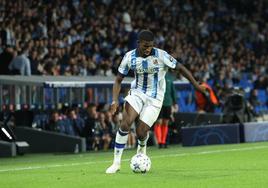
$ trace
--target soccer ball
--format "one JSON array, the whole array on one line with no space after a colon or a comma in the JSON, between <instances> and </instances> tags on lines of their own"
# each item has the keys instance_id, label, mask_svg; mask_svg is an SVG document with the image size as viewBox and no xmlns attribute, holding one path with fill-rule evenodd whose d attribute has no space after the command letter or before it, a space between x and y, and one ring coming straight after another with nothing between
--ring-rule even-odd
<instances>
[{"instance_id":1,"label":"soccer ball","mask_svg":"<svg viewBox=\"0 0 268 188\"><path fill-rule=\"evenodd\" d=\"M130 167L134 173L145 173L149 171L151 167L151 162L150 158L146 155L141 153L139 153L135 155L131 158L130 165Z\"/></svg>"}]
</instances>

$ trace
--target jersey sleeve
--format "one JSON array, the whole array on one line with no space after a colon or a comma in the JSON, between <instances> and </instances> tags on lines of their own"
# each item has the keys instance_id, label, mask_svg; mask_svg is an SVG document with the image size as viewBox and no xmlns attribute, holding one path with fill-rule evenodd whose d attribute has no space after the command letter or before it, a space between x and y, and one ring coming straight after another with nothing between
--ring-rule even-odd
<instances>
[{"instance_id":1,"label":"jersey sleeve","mask_svg":"<svg viewBox=\"0 0 268 188\"><path fill-rule=\"evenodd\" d=\"M118 68L118 72L124 75L127 75L129 71L130 67L130 61L127 53L123 58Z\"/></svg>"},{"instance_id":2,"label":"jersey sleeve","mask_svg":"<svg viewBox=\"0 0 268 188\"><path fill-rule=\"evenodd\" d=\"M176 67L177 63L178 63L176 59L166 52L164 52L163 56L163 60L164 64L173 69Z\"/></svg>"}]
</instances>

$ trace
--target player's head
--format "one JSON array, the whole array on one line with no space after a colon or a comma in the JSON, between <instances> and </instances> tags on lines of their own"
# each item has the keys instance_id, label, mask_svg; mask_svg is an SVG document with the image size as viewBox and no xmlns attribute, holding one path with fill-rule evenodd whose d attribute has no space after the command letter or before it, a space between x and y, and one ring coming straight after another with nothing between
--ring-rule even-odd
<instances>
[{"instance_id":1,"label":"player's head","mask_svg":"<svg viewBox=\"0 0 268 188\"><path fill-rule=\"evenodd\" d=\"M138 35L138 49L141 56L146 56L150 55L151 52L154 45L154 35L151 31L147 30L142 30Z\"/></svg>"}]
</instances>

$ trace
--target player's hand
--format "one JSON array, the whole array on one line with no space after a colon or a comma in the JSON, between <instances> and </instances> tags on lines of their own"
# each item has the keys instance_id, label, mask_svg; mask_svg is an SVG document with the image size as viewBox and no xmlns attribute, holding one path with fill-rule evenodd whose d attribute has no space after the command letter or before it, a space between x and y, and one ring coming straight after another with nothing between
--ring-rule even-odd
<instances>
[{"instance_id":1,"label":"player's hand","mask_svg":"<svg viewBox=\"0 0 268 188\"><path fill-rule=\"evenodd\" d=\"M199 85L199 91L206 95L207 91L207 88L205 86L201 85Z\"/></svg>"},{"instance_id":2,"label":"player's hand","mask_svg":"<svg viewBox=\"0 0 268 188\"><path fill-rule=\"evenodd\" d=\"M203 93L203 95L207 98L205 99L210 100L210 92L205 86L201 85L199 85L199 91Z\"/></svg>"},{"instance_id":3,"label":"player's hand","mask_svg":"<svg viewBox=\"0 0 268 188\"><path fill-rule=\"evenodd\" d=\"M111 104L111 112L113 116L117 110L117 109L119 105L118 106L118 101L113 101Z\"/></svg>"},{"instance_id":4,"label":"player's hand","mask_svg":"<svg viewBox=\"0 0 268 188\"><path fill-rule=\"evenodd\" d=\"M199 85L201 91L205 97L208 102L211 103L210 92L205 86L201 85Z\"/></svg>"}]
</instances>

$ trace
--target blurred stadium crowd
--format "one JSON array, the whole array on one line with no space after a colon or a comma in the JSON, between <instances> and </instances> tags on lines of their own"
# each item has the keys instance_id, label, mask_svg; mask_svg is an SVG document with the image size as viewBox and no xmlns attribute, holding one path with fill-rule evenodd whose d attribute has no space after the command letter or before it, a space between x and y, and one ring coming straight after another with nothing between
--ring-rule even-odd
<instances>
[{"instance_id":1,"label":"blurred stadium crowd","mask_svg":"<svg viewBox=\"0 0 268 188\"><path fill-rule=\"evenodd\" d=\"M98 1L76 0L1 0L0 5L1 45L1 53L8 49L14 59L23 51L30 62L30 70L20 74L65 75L110 75L115 72L123 54L127 51L136 47L137 32L142 28L148 28L155 32L156 38L156 46L164 49L182 59L196 76L200 75L209 79L214 79L217 83L230 85L244 79L244 73L250 73L247 78L256 83L255 87L262 88L267 86L268 27L267 23L268 15L267 1L234 1L228 0L208 1L186 0L177 1L167 0L156 0L152 1L140 0L134 1L128 0L118 1L106 0ZM1 59L1 74L8 74L7 68L10 61L3 62L3 53Z\"/></svg>"},{"instance_id":2,"label":"blurred stadium crowd","mask_svg":"<svg viewBox=\"0 0 268 188\"><path fill-rule=\"evenodd\" d=\"M137 33L143 28L148 28L155 33L156 46L164 49L183 62L191 71L197 79L201 78L212 86L221 100L225 98L227 91L237 86L243 88L255 112L267 111L268 61L268 2L263 0L254 1L248 0L235 1L231 0L204 1L192 0L98 0L0 0L0 24L1 28L0 47L0 74L5 75L9 74L32 75L70 75L87 76L96 75L109 76L116 74L118 65L124 53L136 47ZM107 113L99 114L99 123L104 117L111 118ZM62 116L55 112L51 117L62 120ZM180 95L180 100L185 101L189 94ZM54 129L61 130L60 126L56 128L46 126L46 129ZM73 130L67 134L79 134ZM101 138L111 141L112 137ZM178 79L182 79L179 74Z\"/></svg>"}]
</instances>

